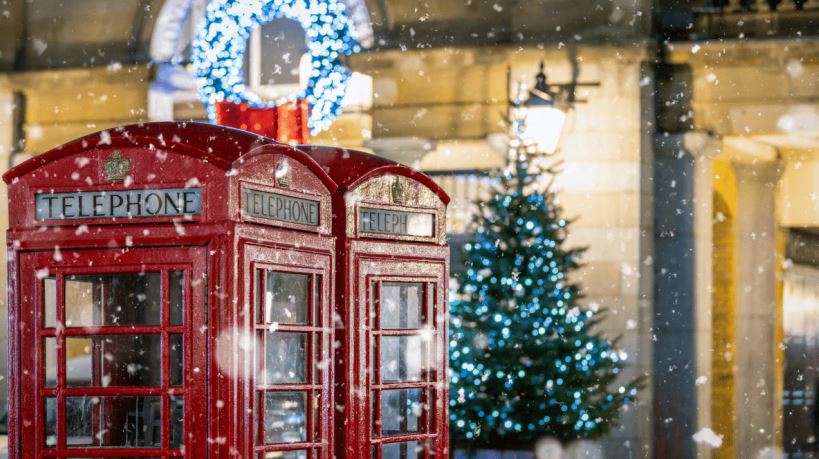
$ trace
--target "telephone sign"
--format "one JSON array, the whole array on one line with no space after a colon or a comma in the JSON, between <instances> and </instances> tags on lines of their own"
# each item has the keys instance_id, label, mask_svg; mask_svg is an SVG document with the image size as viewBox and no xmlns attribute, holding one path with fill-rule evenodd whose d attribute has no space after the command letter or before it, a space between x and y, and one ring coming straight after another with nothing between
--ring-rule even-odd
<instances>
[{"instance_id":1,"label":"telephone sign","mask_svg":"<svg viewBox=\"0 0 819 459\"><path fill-rule=\"evenodd\" d=\"M264 218L314 226L318 226L320 214L319 210L320 202L315 200L304 199L286 195L245 188L243 192L243 211L248 215Z\"/></svg>"},{"instance_id":2,"label":"telephone sign","mask_svg":"<svg viewBox=\"0 0 819 459\"><path fill-rule=\"evenodd\" d=\"M202 201L201 190L197 188L187 189L173 188L163 189L91 191L37 193L35 203L37 220L56 220L155 217L192 217L200 214Z\"/></svg>"},{"instance_id":3,"label":"telephone sign","mask_svg":"<svg viewBox=\"0 0 819 459\"><path fill-rule=\"evenodd\" d=\"M432 237L434 234L434 214L409 212L361 207L359 210L359 231L367 233L376 233L388 235L402 235L426 237Z\"/></svg>"}]
</instances>

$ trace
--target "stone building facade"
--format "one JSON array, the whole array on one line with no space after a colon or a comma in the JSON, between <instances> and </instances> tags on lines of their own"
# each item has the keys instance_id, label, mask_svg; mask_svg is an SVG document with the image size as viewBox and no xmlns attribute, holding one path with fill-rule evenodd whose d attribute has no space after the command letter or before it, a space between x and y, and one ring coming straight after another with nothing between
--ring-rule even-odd
<instances>
[{"instance_id":1,"label":"stone building facade","mask_svg":"<svg viewBox=\"0 0 819 459\"><path fill-rule=\"evenodd\" d=\"M799 300L819 287L804 279L816 279L819 219L819 2L784 2L772 13L767 2L610 0L605 2L556 0L440 1L368 0L363 3L373 23L373 47L349 60L351 69L369 78L368 95L349 107L333 127L313 141L371 150L434 174L454 197L450 220L454 240L463 232L472 210L470 200L485 192L480 173L503 164L503 116L514 82L533 82L539 61L545 62L550 82L568 82L575 71L580 81L599 82L599 86L578 88L580 102L569 115L560 146L564 163L556 184L562 204L574 222L569 243L588 247L577 280L583 283L587 305L609 309L602 330L619 338L631 361L627 376L647 376L639 403L624 413L622 426L604 440L606 457L754 457L805 440L805 413L791 415L801 362L789 353L788 340L806 337L810 331L795 332L793 322L812 303ZM158 119L203 119L205 113L185 81L174 80L150 57L161 13L172 1L150 0L33 2L0 0L0 170L83 134L118 125ZM722 438L719 448L694 439L706 427ZM816 401L803 392L800 407ZM1 210L0 228L9 216Z\"/></svg>"}]
</instances>

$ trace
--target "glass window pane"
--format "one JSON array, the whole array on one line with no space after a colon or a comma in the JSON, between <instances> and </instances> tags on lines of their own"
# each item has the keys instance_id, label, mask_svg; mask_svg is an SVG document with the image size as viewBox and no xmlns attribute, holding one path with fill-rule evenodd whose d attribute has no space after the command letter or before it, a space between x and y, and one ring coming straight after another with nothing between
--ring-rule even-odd
<instances>
[{"instance_id":1,"label":"glass window pane","mask_svg":"<svg viewBox=\"0 0 819 459\"><path fill-rule=\"evenodd\" d=\"M371 382L376 383L378 382L377 377L379 372L376 371L376 365L375 363L377 359L376 355L378 351L377 343L379 340L379 336L372 336L370 343L370 348L368 365L366 366L365 371L369 376Z\"/></svg>"},{"instance_id":2,"label":"glass window pane","mask_svg":"<svg viewBox=\"0 0 819 459\"><path fill-rule=\"evenodd\" d=\"M421 325L421 318L423 286L421 283L410 283L384 282L381 286L381 295L380 310L381 328L387 329L404 328L419 328Z\"/></svg>"},{"instance_id":3,"label":"glass window pane","mask_svg":"<svg viewBox=\"0 0 819 459\"><path fill-rule=\"evenodd\" d=\"M66 413L66 424L67 446L72 447L103 447L107 446L124 447L161 447L161 398L157 396L79 396L81 397L65 397Z\"/></svg>"},{"instance_id":4,"label":"glass window pane","mask_svg":"<svg viewBox=\"0 0 819 459\"><path fill-rule=\"evenodd\" d=\"M321 308L322 302L321 297L322 275L315 275L313 281L313 299L312 299L314 308L313 317L313 323L318 325L322 324L322 319Z\"/></svg>"},{"instance_id":5,"label":"glass window pane","mask_svg":"<svg viewBox=\"0 0 819 459\"><path fill-rule=\"evenodd\" d=\"M45 328L51 328L56 327L57 319L57 289L56 278L52 277L44 278L43 292L44 324Z\"/></svg>"},{"instance_id":6,"label":"glass window pane","mask_svg":"<svg viewBox=\"0 0 819 459\"><path fill-rule=\"evenodd\" d=\"M178 395L170 395L170 448L182 448L184 444L184 396Z\"/></svg>"},{"instance_id":7,"label":"glass window pane","mask_svg":"<svg viewBox=\"0 0 819 459\"><path fill-rule=\"evenodd\" d=\"M44 426L44 436L45 446L49 448L55 447L57 444L57 400L53 397L44 398L44 404L43 408L45 413Z\"/></svg>"},{"instance_id":8,"label":"glass window pane","mask_svg":"<svg viewBox=\"0 0 819 459\"><path fill-rule=\"evenodd\" d=\"M399 390L384 390L381 394L381 427L383 436L395 435L419 432L419 419L422 411L421 398L421 389L401 389Z\"/></svg>"},{"instance_id":9,"label":"glass window pane","mask_svg":"<svg viewBox=\"0 0 819 459\"><path fill-rule=\"evenodd\" d=\"M377 288L380 283L378 282L371 282L370 287L370 293L369 298L370 304L374 306L369 309L368 314L368 318L373 328L376 328L376 320L379 313L380 312L375 309L375 305L378 304L378 295Z\"/></svg>"},{"instance_id":10,"label":"glass window pane","mask_svg":"<svg viewBox=\"0 0 819 459\"><path fill-rule=\"evenodd\" d=\"M181 325L183 322L184 300L184 272L175 271L170 273L169 279L170 285L170 312L169 317L171 325Z\"/></svg>"},{"instance_id":11,"label":"glass window pane","mask_svg":"<svg viewBox=\"0 0 819 459\"><path fill-rule=\"evenodd\" d=\"M302 333L268 332L266 339L266 384L301 383L306 381L305 375L306 347L307 334Z\"/></svg>"},{"instance_id":12,"label":"glass window pane","mask_svg":"<svg viewBox=\"0 0 819 459\"><path fill-rule=\"evenodd\" d=\"M425 433L436 433L436 422L435 424L436 417L439 413L435 412L440 408L437 404L438 400L436 398L438 393L434 390L431 390L425 394L428 396L426 402L424 406L426 415L428 420L427 426L426 428L422 427L425 431ZM428 428L430 430L425 430Z\"/></svg>"},{"instance_id":13,"label":"glass window pane","mask_svg":"<svg viewBox=\"0 0 819 459\"><path fill-rule=\"evenodd\" d=\"M171 386L183 386L184 356L183 336L180 334L169 334L170 352L170 373L169 377Z\"/></svg>"},{"instance_id":14,"label":"glass window pane","mask_svg":"<svg viewBox=\"0 0 819 459\"><path fill-rule=\"evenodd\" d=\"M121 273L123 274L78 275L66 276L65 284L66 325L72 327L131 325L158 325L160 321L160 297L161 277L159 273Z\"/></svg>"},{"instance_id":15,"label":"glass window pane","mask_svg":"<svg viewBox=\"0 0 819 459\"><path fill-rule=\"evenodd\" d=\"M303 450L297 450L293 451L279 451L263 453L260 457L264 459L307 459L307 451Z\"/></svg>"},{"instance_id":16,"label":"glass window pane","mask_svg":"<svg viewBox=\"0 0 819 459\"><path fill-rule=\"evenodd\" d=\"M381 423L377 416L379 400L377 396L378 392L374 391L370 393L371 427L372 437L379 437L379 427Z\"/></svg>"},{"instance_id":17,"label":"glass window pane","mask_svg":"<svg viewBox=\"0 0 819 459\"><path fill-rule=\"evenodd\" d=\"M44 387L49 388L57 387L57 349L56 338L48 337L44 339L44 352L45 378Z\"/></svg>"},{"instance_id":18,"label":"glass window pane","mask_svg":"<svg viewBox=\"0 0 819 459\"><path fill-rule=\"evenodd\" d=\"M322 429L324 423L321 416L321 412L322 406L327 406L321 403L322 392L318 391L315 391L311 393L313 398L311 403L313 424L313 433L310 440L316 442L323 438Z\"/></svg>"},{"instance_id":19,"label":"glass window pane","mask_svg":"<svg viewBox=\"0 0 819 459\"><path fill-rule=\"evenodd\" d=\"M435 296L435 292L436 288L434 283L427 283L427 305L429 314L433 314L433 308L436 302Z\"/></svg>"},{"instance_id":20,"label":"glass window pane","mask_svg":"<svg viewBox=\"0 0 819 459\"><path fill-rule=\"evenodd\" d=\"M262 269L257 269L253 281L253 288L255 305L254 303L256 322L259 323L264 323L264 306L266 294L262 289L264 285L264 281L265 271Z\"/></svg>"},{"instance_id":21,"label":"glass window pane","mask_svg":"<svg viewBox=\"0 0 819 459\"><path fill-rule=\"evenodd\" d=\"M422 344L421 336L381 336L380 363L381 378L382 382L412 381L421 381L422 363L423 359Z\"/></svg>"},{"instance_id":22,"label":"glass window pane","mask_svg":"<svg viewBox=\"0 0 819 459\"><path fill-rule=\"evenodd\" d=\"M418 443L414 441L412 442L393 443L383 444L382 447L382 459L416 459L419 457L420 449Z\"/></svg>"},{"instance_id":23,"label":"glass window pane","mask_svg":"<svg viewBox=\"0 0 819 459\"><path fill-rule=\"evenodd\" d=\"M268 392L264 394L265 400L265 440L266 444L277 443L289 443L306 441L306 392Z\"/></svg>"},{"instance_id":24,"label":"glass window pane","mask_svg":"<svg viewBox=\"0 0 819 459\"><path fill-rule=\"evenodd\" d=\"M105 387L112 386L161 386L161 335L107 335L105 336L71 337L66 338L66 383L68 387L89 386Z\"/></svg>"},{"instance_id":25,"label":"glass window pane","mask_svg":"<svg viewBox=\"0 0 819 459\"><path fill-rule=\"evenodd\" d=\"M313 359L314 363L314 372L312 382L316 384L321 384L324 376L324 372L329 368L332 363L332 356L323 352L322 349L322 335L316 332L313 336L313 355L317 355L317 358Z\"/></svg>"},{"instance_id":26,"label":"glass window pane","mask_svg":"<svg viewBox=\"0 0 819 459\"><path fill-rule=\"evenodd\" d=\"M276 323L303 324L308 323L309 276L305 274L300 274L273 272L267 272L264 296L264 313L262 319L264 323Z\"/></svg>"}]
</instances>

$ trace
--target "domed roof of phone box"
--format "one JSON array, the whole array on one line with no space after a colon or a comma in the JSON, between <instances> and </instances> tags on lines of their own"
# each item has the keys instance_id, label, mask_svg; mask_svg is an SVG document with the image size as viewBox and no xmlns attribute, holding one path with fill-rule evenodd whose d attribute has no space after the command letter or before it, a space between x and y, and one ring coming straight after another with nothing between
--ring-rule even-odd
<instances>
[{"instance_id":1,"label":"domed roof of phone box","mask_svg":"<svg viewBox=\"0 0 819 459\"><path fill-rule=\"evenodd\" d=\"M159 148L200 158L205 161L226 169L235 161L261 146L272 145L284 147L280 151L287 151L290 156L295 156L323 180L326 186L332 191L337 187L317 163L296 149L268 138L238 129L198 122L151 122L118 127L90 134L57 147L20 164L5 173L2 178L8 183L45 165L62 158L98 147L111 149L119 147L142 147L148 149Z\"/></svg>"},{"instance_id":2,"label":"domed roof of phone box","mask_svg":"<svg viewBox=\"0 0 819 459\"><path fill-rule=\"evenodd\" d=\"M371 154L355 150L329 146L311 145L300 145L296 147L306 153L316 161L340 188L347 190L351 190L370 178L383 175L403 175L422 183L437 195L445 205L449 203L450 198L430 177L417 170L393 161Z\"/></svg>"},{"instance_id":3,"label":"domed roof of phone box","mask_svg":"<svg viewBox=\"0 0 819 459\"><path fill-rule=\"evenodd\" d=\"M260 146L273 145L279 146L305 165L318 176L331 192L338 188L350 190L372 177L391 174L407 176L423 184L435 193L445 205L449 203L449 197L434 181L419 171L387 159L359 151L329 146L305 145L293 147L247 131L200 122L151 122L118 127L94 133L64 144L15 166L3 175L4 181L10 184L17 178L25 175L51 162L98 146L111 148L126 147L162 148L182 154L196 156L227 170L233 162L252 152Z\"/></svg>"}]
</instances>

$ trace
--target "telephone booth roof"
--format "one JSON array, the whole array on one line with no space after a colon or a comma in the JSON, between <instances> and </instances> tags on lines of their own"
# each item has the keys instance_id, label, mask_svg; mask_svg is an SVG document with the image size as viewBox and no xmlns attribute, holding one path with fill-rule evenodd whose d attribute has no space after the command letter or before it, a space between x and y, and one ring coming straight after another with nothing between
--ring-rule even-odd
<instances>
[{"instance_id":1,"label":"telephone booth roof","mask_svg":"<svg viewBox=\"0 0 819 459\"><path fill-rule=\"evenodd\" d=\"M431 179L417 170L371 154L335 147L306 145L295 147L241 130L197 122L155 122L118 127L91 134L50 150L11 169L2 177L9 185L10 203L20 203L11 215L9 226L11 230L31 228L130 223L247 221L269 223L240 210L246 201L272 191L278 181L279 167L283 167L287 199L319 199L320 223L317 227L298 222L277 225L329 234L331 221L330 196L348 192L354 193L357 202L367 202L384 208L400 203L404 211L426 208L436 215L432 219L436 242L445 243L445 209L450 197ZM180 199L183 194L191 203L177 216L166 214L169 210L179 211L179 202L162 211L158 210L169 199ZM132 194L136 213L120 214L126 201L130 207ZM149 198L156 204L143 212L138 200ZM355 225L354 210L338 210L347 215L348 226ZM291 167L296 184L288 188ZM385 185L395 194L387 201ZM122 176L115 176L117 167L124 168ZM347 234L358 234L349 226ZM23 204L36 201L34 206Z\"/></svg>"},{"instance_id":2,"label":"telephone booth roof","mask_svg":"<svg viewBox=\"0 0 819 459\"><path fill-rule=\"evenodd\" d=\"M285 193L295 199L313 198L327 203L319 206L321 223L316 227L312 225L275 223L295 229L316 230L324 235L329 232L331 217L329 199L338 187L320 165L307 154L291 146L241 130L196 122L157 122L118 127L94 133L52 149L9 170L2 178L9 184L9 200L11 207L9 226L11 230L84 225L104 226L122 224L186 222L255 221L251 216L243 215L240 207L246 190L250 193L268 192L278 182L273 169L283 166L286 176L281 183L294 181ZM150 198L154 204L143 213L139 204L133 202L138 215L122 214L127 197L127 203ZM172 206L163 203L183 198L192 200L180 213L179 202ZM63 212L54 209L54 202L63 206Z\"/></svg>"},{"instance_id":3,"label":"telephone booth roof","mask_svg":"<svg viewBox=\"0 0 819 459\"><path fill-rule=\"evenodd\" d=\"M421 183L438 196L445 206L450 202L449 196L428 176L417 170L390 160L359 151L336 147L308 145L300 145L296 147L305 152L316 161L340 188L350 191L371 178L383 175L399 175L408 177Z\"/></svg>"},{"instance_id":4,"label":"telephone booth roof","mask_svg":"<svg viewBox=\"0 0 819 459\"><path fill-rule=\"evenodd\" d=\"M12 168L3 175L4 181L8 184L50 163L77 153L94 149L112 150L118 147L143 147L147 149L163 149L199 158L226 170L230 169L232 164L262 146L273 145L282 147L276 152L286 154L301 162L317 176L331 193L337 188L334 182L314 160L288 145L243 130L197 122L153 122L122 126L90 134L60 146L26 161Z\"/></svg>"},{"instance_id":5,"label":"telephone booth roof","mask_svg":"<svg viewBox=\"0 0 819 459\"><path fill-rule=\"evenodd\" d=\"M55 148L13 167L2 176L4 181L9 184L43 166L57 160L96 147L138 147L153 148L160 144L162 148L188 155L198 156L227 170L232 163L261 145L280 145L285 147L319 177L331 193L339 187L349 190L371 177L388 174L408 176L422 183L439 196L444 204L449 204L450 198L434 181L419 171L381 157L359 151L329 146L301 145L296 148L308 155L299 155L286 145L253 133L233 128L197 122L155 122L123 126L90 134Z\"/></svg>"}]
</instances>

